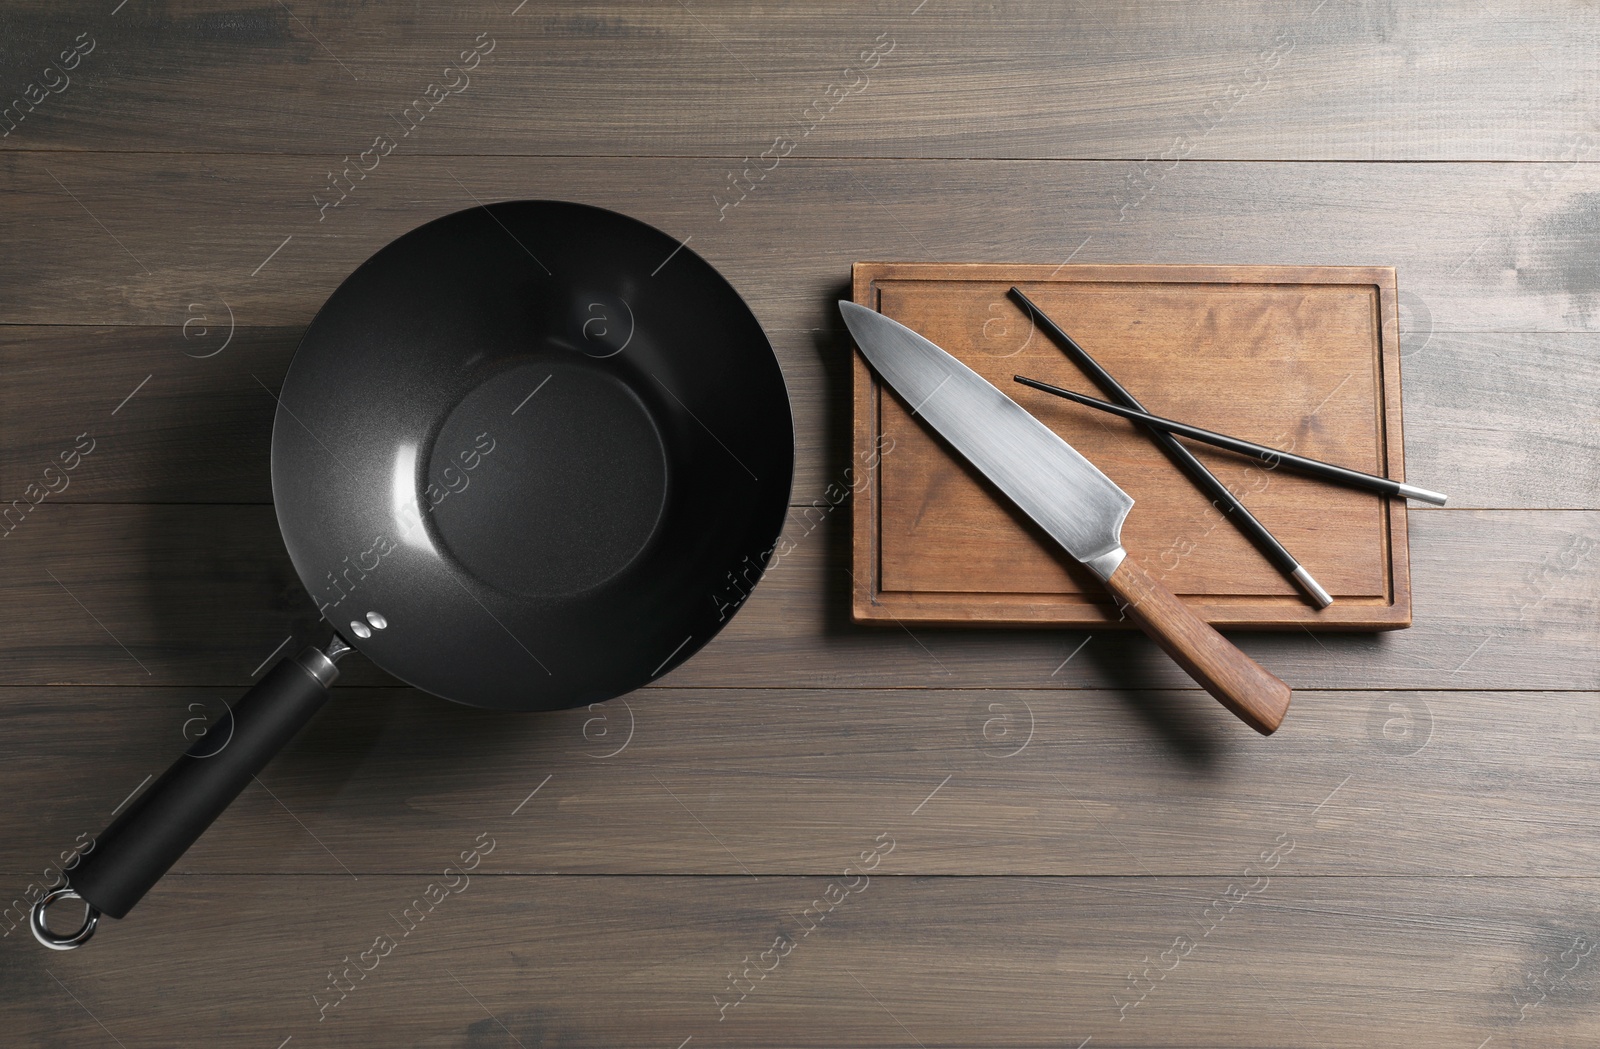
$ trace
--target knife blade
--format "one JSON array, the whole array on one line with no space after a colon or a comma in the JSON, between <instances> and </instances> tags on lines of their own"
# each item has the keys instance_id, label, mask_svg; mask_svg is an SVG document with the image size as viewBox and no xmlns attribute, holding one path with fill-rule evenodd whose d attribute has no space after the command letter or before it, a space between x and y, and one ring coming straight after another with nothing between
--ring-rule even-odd
<instances>
[{"instance_id":1,"label":"knife blade","mask_svg":"<svg viewBox=\"0 0 1600 1049\"><path fill-rule=\"evenodd\" d=\"M1121 608L1202 686L1238 717L1265 735L1280 725L1292 695L1291 688L1243 654L1126 555L1119 532L1135 501L1069 444L988 381L925 337L887 316L853 302L840 301L840 311L861 352L876 372L919 416L1076 559L1091 569L1106 585Z\"/></svg>"}]
</instances>

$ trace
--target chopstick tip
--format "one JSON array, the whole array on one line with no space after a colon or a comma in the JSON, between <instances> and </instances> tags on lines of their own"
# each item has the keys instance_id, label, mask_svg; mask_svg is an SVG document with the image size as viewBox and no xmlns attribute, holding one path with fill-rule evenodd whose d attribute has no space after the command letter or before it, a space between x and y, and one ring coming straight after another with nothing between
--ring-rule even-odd
<instances>
[{"instance_id":1,"label":"chopstick tip","mask_svg":"<svg viewBox=\"0 0 1600 1049\"><path fill-rule=\"evenodd\" d=\"M1398 494L1404 498L1413 499L1429 503L1436 506L1445 506L1448 498L1443 494L1420 488L1400 482L1398 486Z\"/></svg>"},{"instance_id":2,"label":"chopstick tip","mask_svg":"<svg viewBox=\"0 0 1600 1049\"><path fill-rule=\"evenodd\" d=\"M1321 609L1330 606L1333 602L1333 598L1328 593L1303 566L1297 566L1292 573L1292 578L1311 599L1316 608Z\"/></svg>"}]
</instances>

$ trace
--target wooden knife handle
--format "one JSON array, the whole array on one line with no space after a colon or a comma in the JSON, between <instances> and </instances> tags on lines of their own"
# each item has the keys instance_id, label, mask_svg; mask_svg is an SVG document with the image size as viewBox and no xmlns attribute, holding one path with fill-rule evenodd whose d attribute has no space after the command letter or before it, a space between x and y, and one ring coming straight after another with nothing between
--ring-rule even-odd
<instances>
[{"instance_id":1,"label":"wooden knife handle","mask_svg":"<svg viewBox=\"0 0 1600 1049\"><path fill-rule=\"evenodd\" d=\"M1105 582L1125 613L1153 638L1183 669L1235 715L1265 736L1278 729L1292 698L1292 689L1234 646L1128 556Z\"/></svg>"}]
</instances>

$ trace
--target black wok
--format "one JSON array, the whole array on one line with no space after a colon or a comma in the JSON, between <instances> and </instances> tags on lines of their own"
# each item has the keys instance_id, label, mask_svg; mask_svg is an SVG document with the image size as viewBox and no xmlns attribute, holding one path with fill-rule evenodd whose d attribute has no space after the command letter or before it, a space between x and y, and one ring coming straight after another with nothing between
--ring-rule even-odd
<instances>
[{"instance_id":1,"label":"black wok","mask_svg":"<svg viewBox=\"0 0 1600 1049\"><path fill-rule=\"evenodd\" d=\"M121 919L327 698L339 658L352 648L409 685L457 702L499 710L540 711L584 705L624 694L668 672L703 646L726 623L774 546L785 512L793 470L793 424L784 381L764 332L736 292L708 263L660 231L622 215L574 203L506 202L447 215L405 235L369 259L336 290L306 331L283 383L273 430L271 468L277 518L295 570L337 636L280 661L246 696L98 837L62 886L35 905L32 930L44 945L66 950L86 942L100 913ZM43 918L51 901L82 898L85 924L71 936L51 932Z\"/></svg>"}]
</instances>

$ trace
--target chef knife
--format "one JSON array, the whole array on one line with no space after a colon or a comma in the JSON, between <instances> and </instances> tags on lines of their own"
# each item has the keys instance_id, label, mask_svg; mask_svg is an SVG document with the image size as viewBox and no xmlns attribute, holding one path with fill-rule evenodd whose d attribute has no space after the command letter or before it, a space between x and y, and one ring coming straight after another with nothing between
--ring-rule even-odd
<instances>
[{"instance_id":1,"label":"chef knife","mask_svg":"<svg viewBox=\"0 0 1600 1049\"><path fill-rule=\"evenodd\" d=\"M1125 554L1119 531L1134 501L1068 443L990 383L929 340L899 322L853 302L840 301L840 311L859 348L881 378L923 419L1073 556L1092 570L1105 584L1121 608L1192 677L1240 719L1262 734L1271 734L1283 720L1292 695L1290 687L1242 653Z\"/></svg>"}]
</instances>

